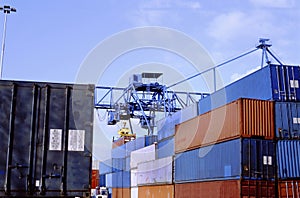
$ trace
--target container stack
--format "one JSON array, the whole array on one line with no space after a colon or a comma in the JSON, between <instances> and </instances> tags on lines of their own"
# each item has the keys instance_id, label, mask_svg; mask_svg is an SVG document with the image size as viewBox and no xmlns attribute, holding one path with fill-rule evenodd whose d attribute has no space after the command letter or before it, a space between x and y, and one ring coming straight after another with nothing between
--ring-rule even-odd
<instances>
[{"instance_id":1,"label":"container stack","mask_svg":"<svg viewBox=\"0 0 300 198\"><path fill-rule=\"evenodd\" d=\"M279 197L300 197L300 133L300 121L300 102L275 102L275 120L277 143L276 147L277 151L277 159L278 181L278 193Z\"/></svg>"},{"instance_id":2,"label":"container stack","mask_svg":"<svg viewBox=\"0 0 300 198\"><path fill-rule=\"evenodd\" d=\"M108 188L109 193L111 197L120 198L127 198L131 197L131 170L130 166L131 162L131 154L135 151L140 149L144 149L151 145L155 142L157 142L157 136L155 135L149 136L139 137L134 140L130 141L121 141L125 143L119 144L119 140L118 143L112 145L112 149L111 158L100 162L99 167L100 180L100 184ZM101 178L105 178L105 181L101 182Z\"/></svg>"}]
</instances>

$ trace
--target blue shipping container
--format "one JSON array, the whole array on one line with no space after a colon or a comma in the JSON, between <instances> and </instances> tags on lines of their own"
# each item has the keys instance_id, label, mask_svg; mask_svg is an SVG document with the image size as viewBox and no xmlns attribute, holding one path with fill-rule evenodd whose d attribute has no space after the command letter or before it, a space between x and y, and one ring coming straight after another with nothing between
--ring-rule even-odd
<instances>
[{"instance_id":1,"label":"blue shipping container","mask_svg":"<svg viewBox=\"0 0 300 198\"><path fill-rule=\"evenodd\" d=\"M149 136L145 136L145 147L148 146L149 146L158 141L157 135L151 135Z\"/></svg>"},{"instance_id":2,"label":"blue shipping container","mask_svg":"<svg viewBox=\"0 0 300 198\"><path fill-rule=\"evenodd\" d=\"M291 139L300 138L300 102L275 102L275 121L276 137L284 139Z\"/></svg>"},{"instance_id":3,"label":"blue shipping container","mask_svg":"<svg viewBox=\"0 0 300 198\"><path fill-rule=\"evenodd\" d=\"M130 171L122 171L120 172L112 173L112 186L110 187L115 188L130 188L131 180L131 176Z\"/></svg>"},{"instance_id":4,"label":"blue shipping container","mask_svg":"<svg viewBox=\"0 0 300 198\"><path fill-rule=\"evenodd\" d=\"M136 138L136 139L125 144L126 146L126 156L130 156L130 154L131 152L142 148L145 147L145 137L140 137Z\"/></svg>"},{"instance_id":5,"label":"blue shipping container","mask_svg":"<svg viewBox=\"0 0 300 198\"><path fill-rule=\"evenodd\" d=\"M101 187L105 187L106 185L106 175L105 174L101 174L100 176L99 174L99 186Z\"/></svg>"},{"instance_id":6,"label":"blue shipping container","mask_svg":"<svg viewBox=\"0 0 300 198\"><path fill-rule=\"evenodd\" d=\"M242 178L247 179L275 179L275 154L274 150L275 145L272 140L248 139L236 139L233 140L184 152L175 155L175 183L198 181L217 180L238 179Z\"/></svg>"},{"instance_id":7,"label":"blue shipping container","mask_svg":"<svg viewBox=\"0 0 300 198\"><path fill-rule=\"evenodd\" d=\"M125 158L126 154L126 144L129 144L127 143L125 144L124 144L118 147L113 148L111 151L111 157L114 158Z\"/></svg>"},{"instance_id":8,"label":"blue shipping container","mask_svg":"<svg viewBox=\"0 0 300 198\"><path fill-rule=\"evenodd\" d=\"M202 114L216 108L231 102L240 98L251 98L264 100L287 101L300 101L300 89L299 91L300 70L298 66L287 66L275 65L271 64L229 85L219 90L204 98L199 101L199 113Z\"/></svg>"},{"instance_id":9,"label":"blue shipping container","mask_svg":"<svg viewBox=\"0 0 300 198\"><path fill-rule=\"evenodd\" d=\"M281 179L300 179L300 140L279 140L277 143L277 158L278 178Z\"/></svg>"},{"instance_id":10,"label":"blue shipping container","mask_svg":"<svg viewBox=\"0 0 300 198\"><path fill-rule=\"evenodd\" d=\"M174 137L170 137L172 138L165 139L159 142L158 141L157 148L157 158L159 159L175 155L175 150Z\"/></svg>"},{"instance_id":11,"label":"blue shipping container","mask_svg":"<svg viewBox=\"0 0 300 198\"><path fill-rule=\"evenodd\" d=\"M126 164L125 158L112 158L112 172L116 172L123 171L125 168L125 162Z\"/></svg>"},{"instance_id":12,"label":"blue shipping container","mask_svg":"<svg viewBox=\"0 0 300 198\"><path fill-rule=\"evenodd\" d=\"M112 173L112 160L110 159L108 159L104 161L100 161L99 164L99 174L103 174Z\"/></svg>"}]
</instances>

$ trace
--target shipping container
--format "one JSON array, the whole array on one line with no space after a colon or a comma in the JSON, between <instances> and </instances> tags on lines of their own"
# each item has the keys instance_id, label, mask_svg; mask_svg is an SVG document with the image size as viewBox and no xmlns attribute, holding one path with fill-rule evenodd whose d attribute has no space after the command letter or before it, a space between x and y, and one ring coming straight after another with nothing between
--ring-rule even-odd
<instances>
[{"instance_id":1,"label":"shipping container","mask_svg":"<svg viewBox=\"0 0 300 198\"><path fill-rule=\"evenodd\" d=\"M99 186L101 187L105 187L106 185L106 175L105 174L101 174L100 176L99 174Z\"/></svg>"},{"instance_id":2,"label":"shipping container","mask_svg":"<svg viewBox=\"0 0 300 198\"><path fill-rule=\"evenodd\" d=\"M100 161L99 164L99 173L102 174L112 173L112 159L107 159L103 161Z\"/></svg>"},{"instance_id":3,"label":"shipping container","mask_svg":"<svg viewBox=\"0 0 300 198\"><path fill-rule=\"evenodd\" d=\"M300 102L275 102L275 125L276 137L282 139L299 139L300 137Z\"/></svg>"},{"instance_id":4,"label":"shipping container","mask_svg":"<svg viewBox=\"0 0 300 198\"><path fill-rule=\"evenodd\" d=\"M112 198L131 198L130 192L131 192L130 188L112 188Z\"/></svg>"},{"instance_id":5,"label":"shipping container","mask_svg":"<svg viewBox=\"0 0 300 198\"><path fill-rule=\"evenodd\" d=\"M175 198L204 198L202 197L209 198L250 198L276 198L275 181L253 180L225 180L223 181L211 181L199 182L187 183L175 184Z\"/></svg>"},{"instance_id":6,"label":"shipping container","mask_svg":"<svg viewBox=\"0 0 300 198\"><path fill-rule=\"evenodd\" d=\"M113 186L113 173L107 173L109 174L105 174L106 180L105 184L106 182L106 185L105 186L109 188L112 188Z\"/></svg>"},{"instance_id":7,"label":"shipping container","mask_svg":"<svg viewBox=\"0 0 300 198\"><path fill-rule=\"evenodd\" d=\"M94 189L98 186L99 186L99 170L92 170L91 183L91 188Z\"/></svg>"},{"instance_id":8,"label":"shipping container","mask_svg":"<svg viewBox=\"0 0 300 198\"><path fill-rule=\"evenodd\" d=\"M157 149L156 154L157 152L157 157L158 159L167 157L172 156L176 155L175 154L175 149L174 140L175 142L174 135L173 137L159 141L157 145Z\"/></svg>"},{"instance_id":9,"label":"shipping container","mask_svg":"<svg viewBox=\"0 0 300 198\"><path fill-rule=\"evenodd\" d=\"M106 174L106 187L113 188L130 188L131 184L130 185L131 179L130 171L119 171L121 172L109 173L111 174Z\"/></svg>"},{"instance_id":10,"label":"shipping container","mask_svg":"<svg viewBox=\"0 0 300 198\"><path fill-rule=\"evenodd\" d=\"M271 64L235 82L215 92L204 98L199 100L199 113L202 114L216 108L236 100L240 98L249 98L265 100L282 101L300 101L300 92L299 88L300 72L299 66L291 66L275 65Z\"/></svg>"},{"instance_id":11,"label":"shipping container","mask_svg":"<svg viewBox=\"0 0 300 198\"><path fill-rule=\"evenodd\" d=\"M160 141L166 138L173 136L175 133L175 125L184 122L197 116L198 116L198 103L196 102L187 107L183 108L182 110L178 111L173 114L166 117L158 121L157 122L157 131L158 141Z\"/></svg>"},{"instance_id":12,"label":"shipping container","mask_svg":"<svg viewBox=\"0 0 300 198\"><path fill-rule=\"evenodd\" d=\"M139 163L154 160L156 159L156 144L152 144L152 145L136 150L131 152L130 159L130 169L137 168L138 164Z\"/></svg>"},{"instance_id":13,"label":"shipping container","mask_svg":"<svg viewBox=\"0 0 300 198\"><path fill-rule=\"evenodd\" d=\"M138 187L131 187L131 198L138 198Z\"/></svg>"},{"instance_id":14,"label":"shipping container","mask_svg":"<svg viewBox=\"0 0 300 198\"><path fill-rule=\"evenodd\" d=\"M125 144L124 144L118 147L113 148L111 151L111 157L114 158L125 158L127 155L126 149L126 145L129 144L129 143ZM134 142L133 140L132 142Z\"/></svg>"},{"instance_id":15,"label":"shipping container","mask_svg":"<svg viewBox=\"0 0 300 198\"><path fill-rule=\"evenodd\" d=\"M219 180L238 179L242 178L249 179L275 179L276 168L275 163L276 162L275 155L275 143L271 140L249 139L236 139L220 143L176 154L174 171L175 183L211 180Z\"/></svg>"},{"instance_id":16,"label":"shipping container","mask_svg":"<svg viewBox=\"0 0 300 198\"><path fill-rule=\"evenodd\" d=\"M141 198L174 198L174 185L170 184L171 185L165 185L147 186L142 186L138 187L138 197Z\"/></svg>"},{"instance_id":17,"label":"shipping container","mask_svg":"<svg viewBox=\"0 0 300 198\"><path fill-rule=\"evenodd\" d=\"M136 169L132 169L130 170L131 178L131 187L137 187L138 185L137 184L137 180L138 172L137 167Z\"/></svg>"},{"instance_id":18,"label":"shipping container","mask_svg":"<svg viewBox=\"0 0 300 198\"><path fill-rule=\"evenodd\" d=\"M133 140L137 137L135 135L133 136L124 136L119 138L115 140L113 140L112 147L113 148L119 147L120 146Z\"/></svg>"},{"instance_id":19,"label":"shipping container","mask_svg":"<svg viewBox=\"0 0 300 198\"><path fill-rule=\"evenodd\" d=\"M172 184L173 182L173 157L168 157L160 159L159 159L146 162L142 163L139 163L137 169L137 184L138 186L151 185Z\"/></svg>"},{"instance_id":20,"label":"shipping container","mask_svg":"<svg viewBox=\"0 0 300 198\"><path fill-rule=\"evenodd\" d=\"M0 196L37 196L41 195L50 196L88 196L90 192L92 161L94 89L94 85L81 85L50 83L7 81L1 80L0 85L0 140L2 156L0 162Z\"/></svg>"},{"instance_id":21,"label":"shipping container","mask_svg":"<svg viewBox=\"0 0 300 198\"><path fill-rule=\"evenodd\" d=\"M280 179L291 179L296 178L300 179L300 140L278 140L277 145L276 143L276 148L277 156L276 154L277 159L278 177Z\"/></svg>"},{"instance_id":22,"label":"shipping container","mask_svg":"<svg viewBox=\"0 0 300 198\"><path fill-rule=\"evenodd\" d=\"M278 197L281 198L299 198L300 196L300 180L279 180L278 183Z\"/></svg>"},{"instance_id":23,"label":"shipping container","mask_svg":"<svg viewBox=\"0 0 300 198\"><path fill-rule=\"evenodd\" d=\"M112 172L115 172L124 171L126 167L126 158L112 158Z\"/></svg>"},{"instance_id":24,"label":"shipping container","mask_svg":"<svg viewBox=\"0 0 300 198\"><path fill-rule=\"evenodd\" d=\"M214 143L236 138L241 137L260 137L266 139L274 139L274 102L268 101L241 98L224 106L213 110L176 126L175 143L175 151L176 153L196 148Z\"/></svg>"}]
</instances>

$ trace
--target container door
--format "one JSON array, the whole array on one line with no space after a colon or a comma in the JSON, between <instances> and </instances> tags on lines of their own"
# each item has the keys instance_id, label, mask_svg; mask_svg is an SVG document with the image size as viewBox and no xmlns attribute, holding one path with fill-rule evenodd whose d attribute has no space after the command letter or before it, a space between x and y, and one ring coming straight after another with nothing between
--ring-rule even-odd
<instances>
[{"instance_id":1,"label":"container door","mask_svg":"<svg viewBox=\"0 0 300 198\"><path fill-rule=\"evenodd\" d=\"M272 65L270 66L271 70L272 85L273 91L273 99L279 101L295 101L300 99L299 81L300 77L299 67L291 66L276 65Z\"/></svg>"},{"instance_id":2,"label":"container door","mask_svg":"<svg viewBox=\"0 0 300 198\"><path fill-rule=\"evenodd\" d=\"M6 83L1 89L1 126L1 143L2 157L0 161L1 173L0 171L1 179L1 193L4 193L8 195L19 196L28 194L32 194L33 175L35 159L34 159L36 128L35 124L36 120L36 111L38 96L38 90L36 86L25 86L13 84L8 87Z\"/></svg>"}]
</instances>

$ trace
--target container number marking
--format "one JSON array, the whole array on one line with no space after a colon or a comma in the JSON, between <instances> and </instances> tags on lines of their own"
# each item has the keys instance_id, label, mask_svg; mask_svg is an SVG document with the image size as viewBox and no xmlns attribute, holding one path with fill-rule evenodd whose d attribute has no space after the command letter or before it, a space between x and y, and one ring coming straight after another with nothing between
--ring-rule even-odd
<instances>
[{"instance_id":1,"label":"container number marking","mask_svg":"<svg viewBox=\"0 0 300 198\"><path fill-rule=\"evenodd\" d=\"M83 130L69 130L69 135L68 146L68 150L71 151L84 151L84 147L85 131Z\"/></svg>"},{"instance_id":2,"label":"container number marking","mask_svg":"<svg viewBox=\"0 0 300 198\"><path fill-rule=\"evenodd\" d=\"M49 146L49 150L56 151L61 151L62 147L62 129L50 129L50 133Z\"/></svg>"},{"instance_id":3,"label":"container number marking","mask_svg":"<svg viewBox=\"0 0 300 198\"><path fill-rule=\"evenodd\" d=\"M298 80L290 80L290 87L293 88L299 88L299 84Z\"/></svg>"}]
</instances>

